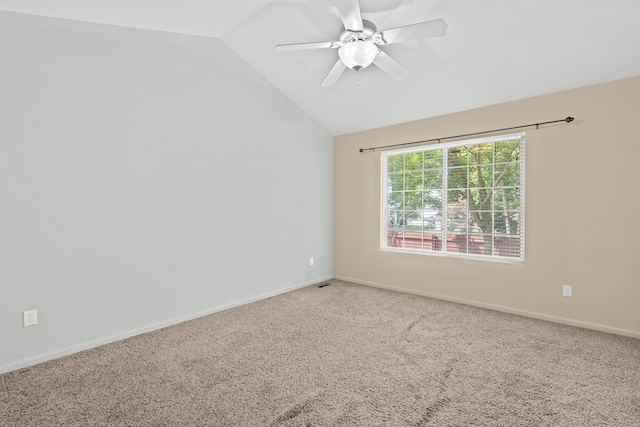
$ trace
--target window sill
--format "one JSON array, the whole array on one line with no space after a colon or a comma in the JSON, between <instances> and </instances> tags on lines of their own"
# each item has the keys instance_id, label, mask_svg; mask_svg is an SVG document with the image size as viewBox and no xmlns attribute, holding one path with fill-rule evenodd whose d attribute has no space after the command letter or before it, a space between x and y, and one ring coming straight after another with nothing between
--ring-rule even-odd
<instances>
[{"instance_id":1,"label":"window sill","mask_svg":"<svg viewBox=\"0 0 640 427\"><path fill-rule=\"evenodd\" d=\"M398 248L380 247L381 252L391 252L427 256L433 256L443 258L461 259L466 260L491 262L505 264L524 265L524 259L518 258L494 257L481 255L463 254L429 251L421 251Z\"/></svg>"}]
</instances>

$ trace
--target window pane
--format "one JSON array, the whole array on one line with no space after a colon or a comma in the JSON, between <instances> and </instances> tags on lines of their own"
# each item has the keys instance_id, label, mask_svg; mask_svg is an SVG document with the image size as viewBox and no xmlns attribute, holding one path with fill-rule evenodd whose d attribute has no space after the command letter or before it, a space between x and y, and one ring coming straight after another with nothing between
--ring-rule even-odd
<instances>
[{"instance_id":1,"label":"window pane","mask_svg":"<svg viewBox=\"0 0 640 427\"><path fill-rule=\"evenodd\" d=\"M469 213L469 224L470 222L469 231L470 233L483 234L493 234L493 216L492 212L488 211L476 211Z\"/></svg>"},{"instance_id":2,"label":"window pane","mask_svg":"<svg viewBox=\"0 0 640 427\"><path fill-rule=\"evenodd\" d=\"M493 209L493 188L473 188L468 191L469 199L469 209L476 210L485 210L489 211Z\"/></svg>"},{"instance_id":3,"label":"window pane","mask_svg":"<svg viewBox=\"0 0 640 427\"><path fill-rule=\"evenodd\" d=\"M422 211L405 211L405 231L412 231L421 233L423 228L423 222Z\"/></svg>"},{"instance_id":4,"label":"window pane","mask_svg":"<svg viewBox=\"0 0 640 427\"><path fill-rule=\"evenodd\" d=\"M422 198L423 194L421 191L411 191L404 193L404 207L405 211L411 210L416 211L422 211L423 206L423 202Z\"/></svg>"},{"instance_id":5,"label":"window pane","mask_svg":"<svg viewBox=\"0 0 640 427\"><path fill-rule=\"evenodd\" d=\"M467 204L468 198L468 190L464 189L459 190L450 190L446 192L447 196L447 210L454 210L467 209L468 203Z\"/></svg>"},{"instance_id":6,"label":"window pane","mask_svg":"<svg viewBox=\"0 0 640 427\"><path fill-rule=\"evenodd\" d=\"M449 231L459 233L468 233L469 221L468 217L466 212L456 211L448 211L447 213L446 230Z\"/></svg>"},{"instance_id":7,"label":"window pane","mask_svg":"<svg viewBox=\"0 0 640 427\"><path fill-rule=\"evenodd\" d=\"M388 173L403 172L404 170L404 154L403 153L399 154L395 154L387 156L387 169Z\"/></svg>"},{"instance_id":8,"label":"window pane","mask_svg":"<svg viewBox=\"0 0 640 427\"><path fill-rule=\"evenodd\" d=\"M469 168L468 179L470 187L489 187L493 186L493 165L487 166L472 166Z\"/></svg>"},{"instance_id":9,"label":"window pane","mask_svg":"<svg viewBox=\"0 0 640 427\"><path fill-rule=\"evenodd\" d=\"M499 256L510 257L520 257L521 246L520 241L521 239L519 235L512 236L495 236L494 240L495 242L495 254Z\"/></svg>"},{"instance_id":10,"label":"window pane","mask_svg":"<svg viewBox=\"0 0 640 427\"><path fill-rule=\"evenodd\" d=\"M388 177L387 181L389 186L390 191L400 191L404 190L404 174L402 173L392 173L394 174L389 174Z\"/></svg>"},{"instance_id":11,"label":"window pane","mask_svg":"<svg viewBox=\"0 0 640 427\"><path fill-rule=\"evenodd\" d=\"M471 153L469 151L468 147L461 146L457 147L453 147L448 149L448 162L451 167L456 167L466 165L468 165L471 157Z\"/></svg>"},{"instance_id":12,"label":"window pane","mask_svg":"<svg viewBox=\"0 0 640 427\"><path fill-rule=\"evenodd\" d=\"M386 237L387 239L386 243L388 247L393 247L400 248L404 247L404 232L400 230L401 231L393 230L389 230Z\"/></svg>"},{"instance_id":13,"label":"window pane","mask_svg":"<svg viewBox=\"0 0 640 427\"><path fill-rule=\"evenodd\" d=\"M432 232L439 232L443 230L442 213L436 213L425 218L424 223L424 230Z\"/></svg>"},{"instance_id":14,"label":"window pane","mask_svg":"<svg viewBox=\"0 0 640 427\"><path fill-rule=\"evenodd\" d=\"M406 228L407 222L407 218L405 217L405 213L403 210L402 212L398 212L397 219L397 225L399 229L405 230Z\"/></svg>"},{"instance_id":15,"label":"window pane","mask_svg":"<svg viewBox=\"0 0 640 427\"><path fill-rule=\"evenodd\" d=\"M468 240L466 234L447 233L447 241L446 252L451 253L455 253L466 254L468 249Z\"/></svg>"},{"instance_id":16,"label":"window pane","mask_svg":"<svg viewBox=\"0 0 640 427\"><path fill-rule=\"evenodd\" d=\"M412 152L406 154L405 159L405 170L409 171L414 170L423 170L423 152Z\"/></svg>"},{"instance_id":17,"label":"window pane","mask_svg":"<svg viewBox=\"0 0 640 427\"><path fill-rule=\"evenodd\" d=\"M496 212L508 210L518 210L520 207L520 188L515 188L496 188L494 191L494 208Z\"/></svg>"},{"instance_id":18,"label":"window pane","mask_svg":"<svg viewBox=\"0 0 640 427\"><path fill-rule=\"evenodd\" d=\"M404 208L404 192L393 192L389 194L387 201L388 209L391 210L403 210Z\"/></svg>"},{"instance_id":19,"label":"window pane","mask_svg":"<svg viewBox=\"0 0 640 427\"><path fill-rule=\"evenodd\" d=\"M496 165L495 179L496 181L495 186L520 186L520 172L519 167L515 166L512 164L503 164L501 165Z\"/></svg>"},{"instance_id":20,"label":"window pane","mask_svg":"<svg viewBox=\"0 0 640 427\"><path fill-rule=\"evenodd\" d=\"M518 160L520 149L520 139L515 139L517 140L501 141L495 143L495 163L512 162Z\"/></svg>"},{"instance_id":21,"label":"window pane","mask_svg":"<svg viewBox=\"0 0 640 427\"><path fill-rule=\"evenodd\" d=\"M468 180L467 176L468 172L468 168L466 167L457 167L449 168L448 173L448 182L447 184L448 188L468 188Z\"/></svg>"},{"instance_id":22,"label":"window pane","mask_svg":"<svg viewBox=\"0 0 640 427\"><path fill-rule=\"evenodd\" d=\"M432 190L423 193L424 207L424 211L433 211L430 213L434 214L442 211L443 201L443 194L442 190Z\"/></svg>"},{"instance_id":23,"label":"window pane","mask_svg":"<svg viewBox=\"0 0 640 427\"><path fill-rule=\"evenodd\" d=\"M470 162L473 164L493 164L493 143L488 143L486 144L479 144L469 147L472 155Z\"/></svg>"},{"instance_id":24,"label":"window pane","mask_svg":"<svg viewBox=\"0 0 640 427\"><path fill-rule=\"evenodd\" d=\"M466 211L448 211L447 216L446 226L446 230L451 232L458 233L462 233L466 234L468 231L468 222L467 218Z\"/></svg>"},{"instance_id":25,"label":"window pane","mask_svg":"<svg viewBox=\"0 0 640 427\"><path fill-rule=\"evenodd\" d=\"M469 236L468 253L478 255L493 255L493 248L492 235L488 234L486 235L473 235Z\"/></svg>"},{"instance_id":26,"label":"window pane","mask_svg":"<svg viewBox=\"0 0 640 427\"><path fill-rule=\"evenodd\" d=\"M386 227L388 231L403 231L403 224L402 226L403 219L403 215L402 211L388 211L387 219L387 223Z\"/></svg>"},{"instance_id":27,"label":"window pane","mask_svg":"<svg viewBox=\"0 0 640 427\"><path fill-rule=\"evenodd\" d=\"M423 180L423 174L420 170L420 172L409 172L405 174L405 190L422 190Z\"/></svg>"},{"instance_id":28,"label":"window pane","mask_svg":"<svg viewBox=\"0 0 640 427\"><path fill-rule=\"evenodd\" d=\"M422 229L417 229L413 226L405 227L404 238L404 243L403 247L408 248L418 249L422 249Z\"/></svg>"},{"instance_id":29,"label":"window pane","mask_svg":"<svg viewBox=\"0 0 640 427\"><path fill-rule=\"evenodd\" d=\"M423 239L423 249L426 250L435 251L439 252L443 250L443 246L442 241L443 238L442 233L430 232L425 232Z\"/></svg>"},{"instance_id":30,"label":"window pane","mask_svg":"<svg viewBox=\"0 0 640 427\"><path fill-rule=\"evenodd\" d=\"M442 189L442 169L436 169L434 170L428 170L424 172L424 190L438 189Z\"/></svg>"},{"instance_id":31,"label":"window pane","mask_svg":"<svg viewBox=\"0 0 640 427\"><path fill-rule=\"evenodd\" d=\"M520 230L519 225L519 211L507 211L505 212L496 213L495 218L495 230L496 234L500 234L515 235L519 234Z\"/></svg>"},{"instance_id":32,"label":"window pane","mask_svg":"<svg viewBox=\"0 0 640 427\"><path fill-rule=\"evenodd\" d=\"M429 150L424 153L424 170L433 169L441 170L443 166L443 160L442 156L443 154L443 150Z\"/></svg>"}]
</instances>

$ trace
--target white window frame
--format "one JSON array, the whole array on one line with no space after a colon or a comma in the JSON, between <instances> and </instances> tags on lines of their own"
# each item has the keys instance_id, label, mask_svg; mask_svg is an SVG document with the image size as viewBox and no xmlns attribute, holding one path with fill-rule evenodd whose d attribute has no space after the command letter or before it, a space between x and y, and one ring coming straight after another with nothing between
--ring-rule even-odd
<instances>
[{"instance_id":1,"label":"white window frame","mask_svg":"<svg viewBox=\"0 0 640 427\"><path fill-rule=\"evenodd\" d=\"M380 248L384 251L400 252L458 258L519 264L524 263L525 255L525 157L526 139L525 132L464 140L416 147L385 151L381 152L381 223ZM520 204L518 216L520 245L518 257L508 256L447 252L447 234L452 234L447 229L447 192L448 160L446 154L448 149L455 147L483 144L512 140L520 140L519 164L520 168L519 186L520 196ZM443 156L442 175L443 179L442 186L443 199L441 217L442 238L442 250L424 249L424 225L423 232L422 248L416 248L396 247L388 245L388 206L389 182L387 177L388 167L388 156L402 153L425 152L433 150L443 150ZM491 235L493 243L497 234L494 228ZM496 164L494 156L492 169ZM492 190L497 187L492 182ZM494 206L491 213L495 215Z\"/></svg>"}]
</instances>

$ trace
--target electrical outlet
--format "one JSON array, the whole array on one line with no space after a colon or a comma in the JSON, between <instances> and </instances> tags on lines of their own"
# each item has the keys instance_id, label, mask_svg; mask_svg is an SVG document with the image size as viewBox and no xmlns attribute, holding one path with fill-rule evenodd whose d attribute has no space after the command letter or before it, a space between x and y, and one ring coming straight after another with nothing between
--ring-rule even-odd
<instances>
[{"instance_id":1,"label":"electrical outlet","mask_svg":"<svg viewBox=\"0 0 640 427\"><path fill-rule=\"evenodd\" d=\"M32 310L24 311L23 314L23 321L24 327L32 326L37 324L38 323L37 316L37 311L38 310L34 309Z\"/></svg>"},{"instance_id":2,"label":"electrical outlet","mask_svg":"<svg viewBox=\"0 0 640 427\"><path fill-rule=\"evenodd\" d=\"M309 261L309 265L312 266L314 265L314 258L312 257L310 257Z\"/></svg>"},{"instance_id":3,"label":"electrical outlet","mask_svg":"<svg viewBox=\"0 0 640 427\"><path fill-rule=\"evenodd\" d=\"M570 285L563 285L562 294L565 297L572 297L572 286Z\"/></svg>"}]
</instances>

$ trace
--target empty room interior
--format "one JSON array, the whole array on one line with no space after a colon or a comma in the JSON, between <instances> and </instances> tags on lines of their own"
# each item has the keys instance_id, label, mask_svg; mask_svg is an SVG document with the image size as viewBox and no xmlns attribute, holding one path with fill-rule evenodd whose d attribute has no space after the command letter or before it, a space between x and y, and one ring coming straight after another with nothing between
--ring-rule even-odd
<instances>
[{"instance_id":1,"label":"empty room interior","mask_svg":"<svg viewBox=\"0 0 640 427\"><path fill-rule=\"evenodd\" d=\"M117 1L0 1L0 426L93 425L640 426L640 239L639 144L640 94L640 1L379 0Z\"/></svg>"}]
</instances>

